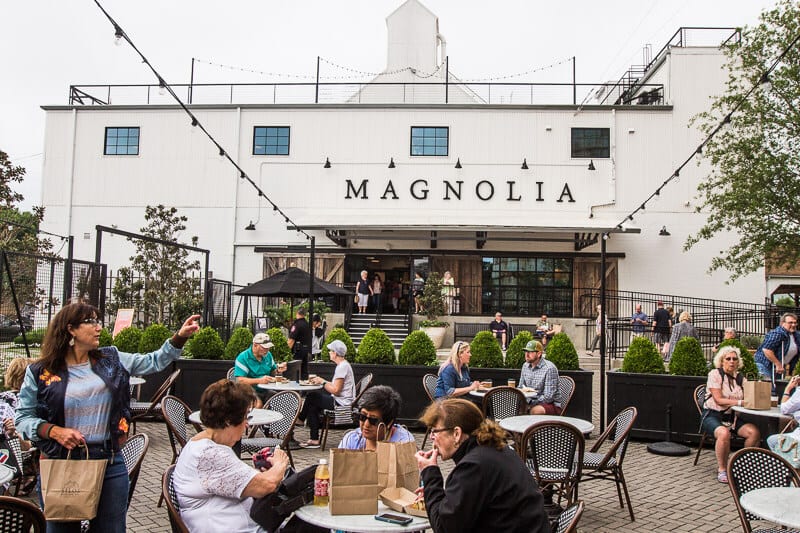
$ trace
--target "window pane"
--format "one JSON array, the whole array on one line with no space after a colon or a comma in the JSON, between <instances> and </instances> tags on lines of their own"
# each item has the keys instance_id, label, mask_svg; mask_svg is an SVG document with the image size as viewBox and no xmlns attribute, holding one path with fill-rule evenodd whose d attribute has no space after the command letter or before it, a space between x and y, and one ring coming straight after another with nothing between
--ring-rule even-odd
<instances>
[{"instance_id":1,"label":"window pane","mask_svg":"<svg viewBox=\"0 0 800 533\"><path fill-rule=\"evenodd\" d=\"M273 126L262 126L254 128L253 155L289 155L289 150L290 128L283 126L279 127Z\"/></svg>"},{"instance_id":2,"label":"window pane","mask_svg":"<svg viewBox=\"0 0 800 533\"><path fill-rule=\"evenodd\" d=\"M571 128L571 157L576 158L610 158L610 128Z\"/></svg>"},{"instance_id":3,"label":"window pane","mask_svg":"<svg viewBox=\"0 0 800 533\"><path fill-rule=\"evenodd\" d=\"M109 127L105 129L104 155L138 155L139 135L139 127Z\"/></svg>"}]
</instances>

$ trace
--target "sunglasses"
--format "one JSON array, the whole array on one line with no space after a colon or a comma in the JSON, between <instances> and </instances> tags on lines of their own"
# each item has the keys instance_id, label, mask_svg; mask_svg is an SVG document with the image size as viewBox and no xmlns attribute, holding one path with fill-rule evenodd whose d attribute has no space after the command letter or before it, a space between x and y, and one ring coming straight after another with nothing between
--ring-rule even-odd
<instances>
[{"instance_id":1,"label":"sunglasses","mask_svg":"<svg viewBox=\"0 0 800 533\"><path fill-rule=\"evenodd\" d=\"M80 321L81 324L88 324L94 326L101 325L102 323L99 319L93 318L88 318Z\"/></svg>"},{"instance_id":2,"label":"sunglasses","mask_svg":"<svg viewBox=\"0 0 800 533\"><path fill-rule=\"evenodd\" d=\"M380 418L376 417L372 417L362 413L359 413L358 417L360 422L364 422L368 420L371 425L376 426L383 421Z\"/></svg>"},{"instance_id":3,"label":"sunglasses","mask_svg":"<svg viewBox=\"0 0 800 533\"><path fill-rule=\"evenodd\" d=\"M738 361L739 358L737 357L725 357L724 360L729 361Z\"/></svg>"}]
</instances>

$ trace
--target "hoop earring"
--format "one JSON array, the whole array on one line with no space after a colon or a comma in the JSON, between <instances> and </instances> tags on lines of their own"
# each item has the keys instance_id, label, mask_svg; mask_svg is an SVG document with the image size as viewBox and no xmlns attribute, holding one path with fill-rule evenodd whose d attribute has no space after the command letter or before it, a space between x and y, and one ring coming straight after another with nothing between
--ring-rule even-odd
<instances>
[{"instance_id":1,"label":"hoop earring","mask_svg":"<svg viewBox=\"0 0 800 533\"><path fill-rule=\"evenodd\" d=\"M73 347L75 344L75 338L74 336L70 338L69 343L68 343L70 347Z\"/></svg>"}]
</instances>

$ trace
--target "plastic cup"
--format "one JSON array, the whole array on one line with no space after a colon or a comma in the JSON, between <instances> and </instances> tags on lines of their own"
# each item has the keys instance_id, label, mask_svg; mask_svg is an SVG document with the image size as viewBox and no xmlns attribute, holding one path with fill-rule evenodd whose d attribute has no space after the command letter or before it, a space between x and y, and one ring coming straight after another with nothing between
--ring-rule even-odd
<instances>
[{"instance_id":1,"label":"plastic cup","mask_svg":"<svg viewBox=\"0 0 800 533\"><path fill-rule=\"evenodd\" d=\"M485 380L481 382L481 386L484 388L492 388L492 380Z\"/></svg>"},{"instance_id":2,"label":"plastic cup","mask_svg":"<svg viewBox=\"0 0 800 533\"><path fill-rule=\"evenodd\" d=\"M514 388L516 385L516 383L514 379L508 379L507 384L508 387L510 387Z\"/></svg>"}]
</instances>

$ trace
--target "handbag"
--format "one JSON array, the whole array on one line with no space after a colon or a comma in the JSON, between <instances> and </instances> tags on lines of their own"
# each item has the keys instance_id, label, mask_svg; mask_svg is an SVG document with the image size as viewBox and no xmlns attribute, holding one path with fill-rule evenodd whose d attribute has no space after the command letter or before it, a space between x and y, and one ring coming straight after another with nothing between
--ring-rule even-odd
<instances>
[{"instance_id":1,"label":"handbag","mask_svg":"<svg viewBox=\"0 0 800 533\"><path fill-rule=\"evenodd\" d=\"M784 433L792 424L788 423L780 433L769 437L767 441L770 448L773 452L779 455L788 462L796 469L800 469L800 455L798 439L793 435Z\"/></svg>"},{"instance_id":2,"label":"handbag","mask_svg":"<svg viewBox=\"0 0 800 533\"><path fill-rule=\"evenodd\" d=\"M250 510L250 516L257 523L269 531L277 531L282 522L297 509L313 501L313 492L314 476L317 465L312 465L296 473L290 466L287 470L284 479L277 490L273 493L254 500Z\"/></svg>"},{"instance_id":3,"label":"handbag","mask_svg":"<svg viewBox=\"0 0 800 533\"><path fill-rule=\"evenodd\" d=\"M95 517L103 485L105 471L108 463L107 459L89 459L88 447L84 442L83 447L86 453L86 459L78 460L70 460L72 449L67 453L67 459L56 459L42 458L40 462L41 492L44 505L44 513L48 521L73 521L90 520Z\"/></svg>"},{"instance_id":4,"label":"handbag","mask_svg":"<svg viewBox=\"0 0 800 533\"><path fill-rule=\"evenodd\" d=\"M354 297L354 303L358 303L359 301L359 297L360 296L356 295Z\"/></svg>"}]
</instances>

